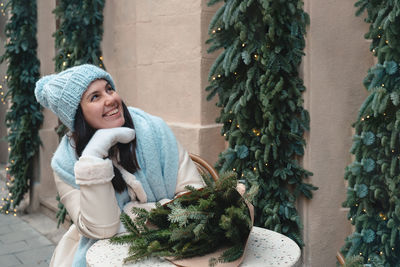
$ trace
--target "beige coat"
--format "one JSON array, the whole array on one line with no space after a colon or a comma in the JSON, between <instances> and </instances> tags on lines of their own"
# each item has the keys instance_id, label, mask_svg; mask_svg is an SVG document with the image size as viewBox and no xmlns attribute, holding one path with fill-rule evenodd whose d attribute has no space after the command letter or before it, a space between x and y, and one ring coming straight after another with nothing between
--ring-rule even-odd
<instances>
[{"instance_id":1,"label":"beige coat","mask_svg":"<svg viewBox=\"0 0 400 267\"><path fill-rule=\"evenodd\" d=\"M80 185L80 189L76 189L63 181L54 173L55 182L60 196L61 201L65 206L69 215L74 223L64 235L58 244L53 254L50 265L58 267L67 266L71 266L78 243L81 235L91 238L98 239L110 238L119 232L121 228L119 216L120 216L120 210L118 206L111 180L113 176L112 162L108 159L101 159L90 157L85 158L81 157L75 165L75 170L76 182ZM185 185L191 185L198 188L204 187L204 182L199 174L195 165L191 160L188 154L179 143L178 145L179 157L179 165L177 181L175 192L176 195L185 192ZM135 177L124 170L121 173L126 181L126 175L131 176L131 183L128 182L128 190L131 198L137 195L137 200L129 203L123 208L128 213L132 206L148 208L154 207L156 203L144 203L142 194L143 190L139 181L132 181ZM165 199L160 201L162 203L169 201Z\"/></svg>"}]
</instances>

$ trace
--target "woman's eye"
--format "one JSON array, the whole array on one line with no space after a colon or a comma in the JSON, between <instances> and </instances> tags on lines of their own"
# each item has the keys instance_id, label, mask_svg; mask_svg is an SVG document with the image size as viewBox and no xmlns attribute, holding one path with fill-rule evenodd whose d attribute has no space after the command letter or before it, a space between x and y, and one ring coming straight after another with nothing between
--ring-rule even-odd
<instances>
[{"instance_id":1,"label":"woman's eye","mask_svg":"<svg viewBox=\"0 0 400 267\"><path fill-rule=\"evenodd\" d=\"M98 97L98 95L92 95L91 100L90 98L91 102L95 101Z\"/></svg>"},{"instance_id":2,"label":"woman's eye","mask_svg":"<svg viewBox=\"0 0 400 267\"><path fill-rule=\"evenodd\" d=\"M107 85L107 89L108 93L110 91L115 91L113 87L110 85L108 87Z\"/></svg>"}]
</instances>

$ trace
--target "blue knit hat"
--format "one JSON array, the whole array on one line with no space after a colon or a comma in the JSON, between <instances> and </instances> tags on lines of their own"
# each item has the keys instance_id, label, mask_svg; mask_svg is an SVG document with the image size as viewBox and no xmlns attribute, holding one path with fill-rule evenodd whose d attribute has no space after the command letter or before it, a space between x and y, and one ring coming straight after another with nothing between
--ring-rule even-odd
<instances>
[{"instance_id":1,"label":"blue knit hat","mask_svg":"<svg viewBox=\"0 0 400 267\"><path fill-rule=\"evenodd\" d=\"M106 79L114 89L115 87L111 75L102 69L96 66L88 64L72 67L57 74L48 75L43 77L36 82L35 95L37 100L40 104L49 109L58 116L58 117L72 132L74 129L74 121L76 112L81 100L82 95L93 81L97 79Z\"/></svg>"}]
</instances>

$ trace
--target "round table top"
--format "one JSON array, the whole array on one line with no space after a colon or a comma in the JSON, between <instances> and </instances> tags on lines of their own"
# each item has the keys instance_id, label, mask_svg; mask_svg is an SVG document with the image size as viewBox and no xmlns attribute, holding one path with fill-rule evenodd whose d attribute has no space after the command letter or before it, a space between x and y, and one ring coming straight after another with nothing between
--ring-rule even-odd
<instances>
[{"instance_id":1,"label":"round table top","mask_svg":"<svg viewBox=\"0 0 400 267\"><path fill-rule=\"evenodd\" d=\"M240 267L261 266L275 266L286 267L300 266L300 258L301 252L299 246L291 239L279 233L259 227L253 227L250 235L244 259ZM170 267L175 265L164 259L153 258L131 264L123 265L123 260L128 254L128 249L129 245L125 244L123 245L111 244L107 238L96 242L88 251L86 256L87 264L90 267L123 266L156 267Z\"/></svg>"}]
</instances>

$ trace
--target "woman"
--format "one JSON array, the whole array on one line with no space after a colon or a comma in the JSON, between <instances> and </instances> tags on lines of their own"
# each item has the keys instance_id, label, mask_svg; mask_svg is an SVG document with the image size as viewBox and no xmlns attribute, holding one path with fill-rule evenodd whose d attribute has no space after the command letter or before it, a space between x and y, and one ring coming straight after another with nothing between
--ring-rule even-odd
<instances>
[{"instance_id":1,"label":"woman","mask_svg":"<svg viewBox=\"0 0 400 267\"><path fill-rule=\"evenodd\" d=\"M108 238L123 231L119 218L121 210L130 211L133 206L151 209L157 201L164 203L185 191L185 185L191 185L197 188L205 186L188 154L179 144L165 122L136 108L127 107L116 92L112 77L104 70L93 65L85 64L68 69L59 73L43 77L36 83L35 94L37 99L43 106L52 110L70 131L62 139L55 153L51 163L54 173L55 182L62 202L66 208L74 224L69 229L57 245L49 266L86 266L85 256L88 249L97 239Z\"/></svg>"}]
</instances>

